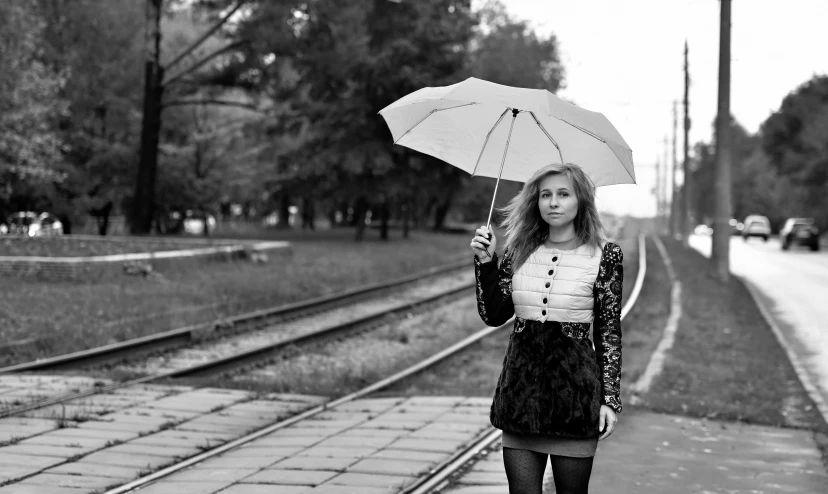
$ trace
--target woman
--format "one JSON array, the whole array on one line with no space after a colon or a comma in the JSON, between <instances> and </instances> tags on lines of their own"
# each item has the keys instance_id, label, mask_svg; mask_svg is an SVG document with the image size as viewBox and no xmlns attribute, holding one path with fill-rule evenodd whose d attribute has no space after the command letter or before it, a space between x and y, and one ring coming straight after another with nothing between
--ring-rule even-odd
<instances>
[{"instance_id":1,"label":"woman","mask_svg":"<svg viewBox=\"0 0 828 494\"><path fill-rule=\"evenodd\" d=\"M516 318L489 415L493 426L503 430L503 458L511 494L540 493L548 454L550 455L557 494L587 493L597 442L613 433L621 408L620 397L622 252L618 245L604 242L601 223L595 206L594 187L578 165L551 165L539 170L505 208L506 249L498 267L496 250L497 238L482 226L470 244L475 254L478 311L485 324L499 327L515 314ZM588 339L590 324L594 323L594 349Z\"/></svg>"}]
</instances>

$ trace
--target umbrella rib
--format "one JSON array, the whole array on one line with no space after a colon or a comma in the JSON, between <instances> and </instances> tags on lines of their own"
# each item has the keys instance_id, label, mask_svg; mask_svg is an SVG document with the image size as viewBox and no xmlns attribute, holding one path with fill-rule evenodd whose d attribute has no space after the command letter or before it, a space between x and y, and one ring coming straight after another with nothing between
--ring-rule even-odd
<instances>
[{"instance_id":1,"label":"umbrella rib","mask_svg":"<svg viewBox=\"0 0 828 494\"><path fill-rule=\"evenodd\" d=\"M401 137L393 142L396 144L410 132L418 126L431 115L439 111L443 111L477 104L479 104L475 102L468 103L452 107L436 109L432 110L422 118L413 126L408 129Z\"/></svg>"},{"instance_id":2,"label":"umbrella rib","mask_svg":"<svg viewBox=\"0 0 828 494\"><path fill-rule=\"evenodd\" d=\"M506 108L492 127L487 134L480 152L474 168L471 175L474 176L478 167L484 151L488 143L490 137L492 133L502 120L507 112L511 110L510 108Z\"/></svg>"},{"instance_id":3,"label":"umbrella rib","mask_svg":"<svg viewBox=\"0 0 828 494\"><path fill-rule=\"evenodd\" d=\"M558 119L565 123L581 131L602 142L606 143L606 140L598 135L590 131L568 121L563 119Z\"/></svg>"},{"instance_id":4,"label":"umbrella rib","mask_svg":"<svg viewBox=\"0 0 828 494\"><path fill-rule=\"evenodd\" d=\"M562 166L564 163L562 152L559 146L536 116L533 111L528 111L537 124L542 131L553 144L559 152L559 156L561 161Z\"/></svg>"}]
</instances>

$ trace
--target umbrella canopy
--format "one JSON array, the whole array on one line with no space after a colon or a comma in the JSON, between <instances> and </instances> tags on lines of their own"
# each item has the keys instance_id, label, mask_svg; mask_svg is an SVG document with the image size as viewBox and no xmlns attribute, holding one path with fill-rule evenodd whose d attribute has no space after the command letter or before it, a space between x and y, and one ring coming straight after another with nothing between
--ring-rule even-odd
<instances>
[{"instance_id":1,"label":"umbrella canopy","mask_svg":"<svg viewBox=\"0 0 828 494\"><path fill-rule=\"evenodd\" d=\"M580 166L596 186L630 183L635 183L632 152L620 134L604 115L581 108L566 102L545 90L510 87L474 78L470 78L455 85L423 88L400 99L380 111L390 130L396 143L438 158L475 176L495 177L524 183L540 168L551 163L574 163Z\"/></svg>"}]
</instances>

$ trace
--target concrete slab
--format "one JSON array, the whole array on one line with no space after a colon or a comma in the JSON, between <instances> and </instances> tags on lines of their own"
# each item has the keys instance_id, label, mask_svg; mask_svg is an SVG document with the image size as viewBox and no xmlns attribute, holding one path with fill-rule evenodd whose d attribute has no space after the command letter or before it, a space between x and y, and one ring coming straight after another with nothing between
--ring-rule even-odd
<instances>
[{"instance_id":1,"label":"concrete slab","mask_svg":"<svg viewBox=\"0 0 828 494\"><path fill-rule=\"evenodd\" d=\"M279 486L276 492L273 485L265 484L237 484L229 487L225 490L221 491L221 494L276 494L277 491L280 494L319 494L318 490L308 486Z\"/></svg>"},{"instance_id":2,"label":"concrete slab","mask_svg":"<svg viewBox=\"0 0 828 494\"><path fill-rule=\"evenodd\" d=\"M142 494L213 494L221 491L229 485L229 483L215 482L174 482L174 490L171 490L171 484L164 482L159 483L155 483L138 491Z\"/></svg>"},{"instance_id":3,"label":"concrete slab","mask_svg":"<svg viewBox=\"0 0 828 494\"><path fill-rule=\"evenodd\" d=\"M2 451L7 454L12 454L53 457L65 459L92 452L100 448L93 446L84 446L80 445L76 446L39 445L21 444L16 444L16 445L4 447Z\"/></svg>"},{"instance_id":4,"label":"concrete slab","mask_svg":"<svg viewBox=\"0 0 828 494\"><path fill-rule=\"evenodd\" d=\"M354 494L355 490L353 486L347 485L336 485L326 484L318 486L312 490L307 492L306 494ZM360 486L357 492L360 494L395 494L400 490L395 487L390 488L376 487Z\"/></svg>"},{"instance_id":5,"label":"concrete slab","mask_svg":"<svg viewBox=\"0 0 828 494\"><path fill-rule=\"evenodd\" d=\"M244 479L243 483L250 484L264 484L293 485L316 486L340 474L336 471L314 470L290 470L266 469Z\"/></svg>"},{"instance_id":6,"label":"concrete slab","mask_svg":"<svg viewBox=\"0 0 828 494\"><path fill-rule=\"evenodd\" d=\"M294 457L284 459L273 465L271 468L283 470L318 470L343 471L348 467L359 461L359 459L347 457L317 457L309 456L307 457Z\"/></svg>"},{"instance_id":7,"label":"concrete slab","mask_svg":"<svg viewBox=\"0 0 828 494\"><path fill-rule=\"evenodd\" d=\"M433 463L415 461L408 459L402 460L375 458L368 458L359 461L353 465L347 468L346 472L382 475L397 475L411 477L415 477L425 473L430 469Z\"/></svg>"},{"instance_id":8,"label":"concrete slab","mask_svg":"<svg viewBox=\"0 0 828 494\"><path fill-rule=\"evenodd\" d=\"M239 481L257 472L259 469L248 466L248 468L230 468L232 467L205 469L190 469L173 475L164 481L171 482L227 482L228 484Z\"/></svg>"},{"instance_id":9,"label":"concrete slab","mask_svg":"<svg viewBox=\"0 0 828 494\"><path fill-rule=\"evenodd\" d=\"M122 466L106 465L89 462L82 460L76 462L66 463L51 468L44 471L47 473L76 475L74 476L88 476L107 477L123 481L133 479L143 470L144 466Z\"/></svg>"},{"instance_id":10,"label":"concrete slab","mask_svg":"<svg viewBox=\"0 0 828 494\"><path fill-rule=\"evenodd\" d=\"M361 489L356 489L356 487L374 487L388 489L400 489L412 483L417 478L413 477L390 475L377 475L358 473L349 473L345 472L329 480L328 484L335 485L351 486L355 488L354 490L362 493Z\"/></svg>"},{"instance_id":11,"label":"concrete slab","mask_svg":"<svg viewBox=\"0 0 828 494\"><path fill-rule=\"evenodd\" d=\"M86 494L95 491L93 490L85 490L74 488L48 486L38 485L15 484L0 487L0 494Z\"/></svg>"},{"instance_id":12,"label":"concrete slab","mask_svg":"<svg viewBox=\"0 0 828 494\"><path fill-rule=\"evenodd\" d=\"M84 489L99 490L111 486L120 484L119 480L109 477L90 476L86 475L83 476L66 474L42 473L26 479L18 485L31 485L59 487L64 487L78 489Z\"/></svg>"},{"instance_id":13,"label":"concrete slab","mask_svg":"<svg viewBox=\"0 0 828 494\"><path fill-rule=\"evenodd\" d=\"M454 452L462 446L463 442L459 441L432 439L425 439L403 438L390 444L388 448L417 451L428 451L450 453Z\"/></svg>"}]
</instances>

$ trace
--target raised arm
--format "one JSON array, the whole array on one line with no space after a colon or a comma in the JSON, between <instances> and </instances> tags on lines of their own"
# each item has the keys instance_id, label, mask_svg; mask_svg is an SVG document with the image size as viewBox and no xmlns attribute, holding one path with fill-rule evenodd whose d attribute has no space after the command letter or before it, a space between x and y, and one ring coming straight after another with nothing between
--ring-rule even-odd
<instances>
[{"instance_id":1,"label":"raised arm","mask_svg":"<svg viewBox=\"0 0 828 494\"><path fill-rule=\"evenodd\" d=\"M598 274L594 288L594 327L593 336L598 362L602 377L602 404L609 406L618 414L622 408L620 398L621 344L621 321L623 270L623 254L621 248L613 243L607 243L604 248Z\"/></svg>"},{"instance_id":2,"label":"raised arm","mask_svg":"<svg viewBox=\"0 0 828 494\"><path fill-rule=\"evenodd\" d=\"M479 314L484 323L489 326L500 326L507 322L514 314L514 306L512 300L512 255L507 251L498 265L498 254L493 253L494 258L490 262L481 263L475 255L474 259L476 282L477 304Z\"/></svg>"}]
</instances>

